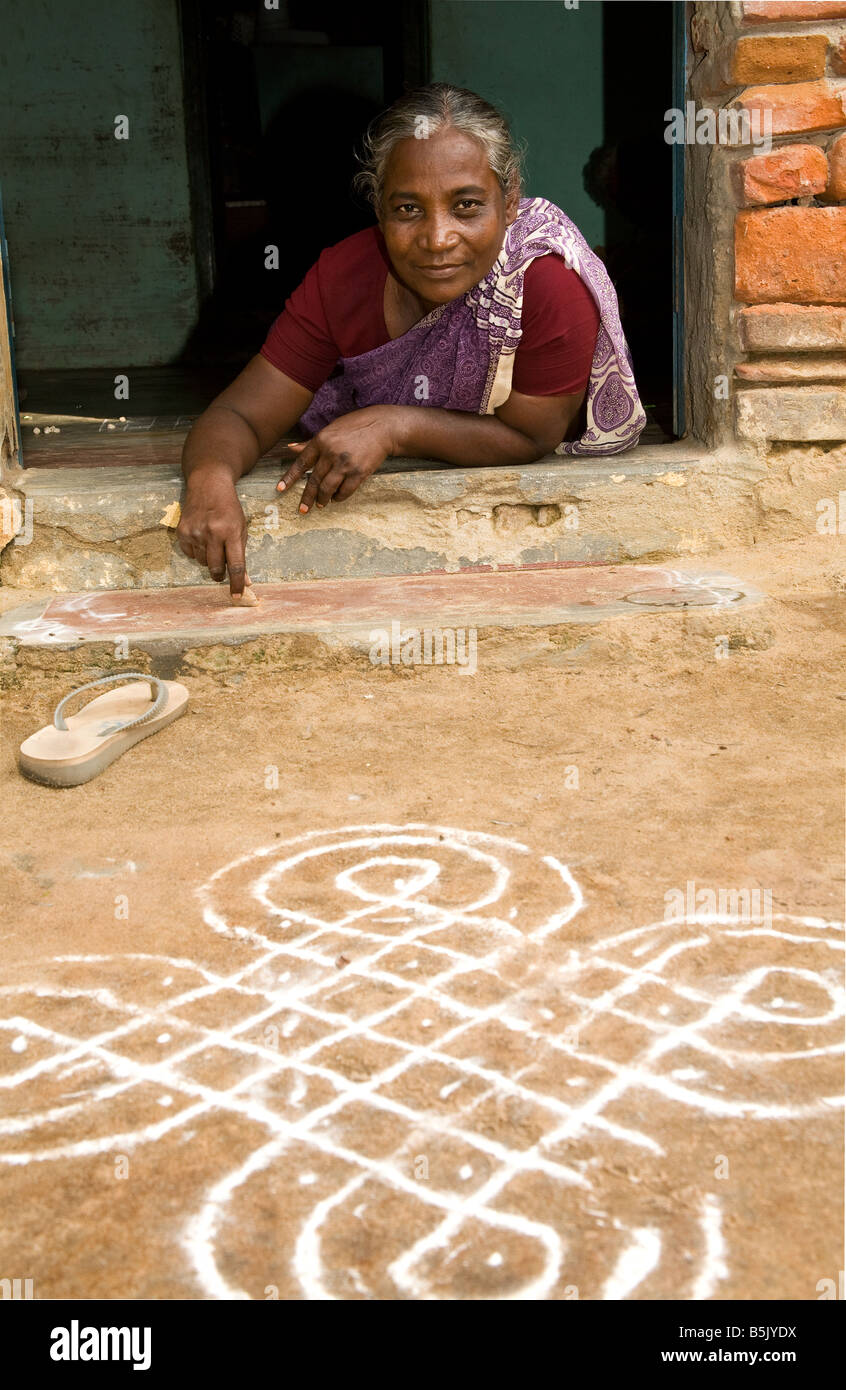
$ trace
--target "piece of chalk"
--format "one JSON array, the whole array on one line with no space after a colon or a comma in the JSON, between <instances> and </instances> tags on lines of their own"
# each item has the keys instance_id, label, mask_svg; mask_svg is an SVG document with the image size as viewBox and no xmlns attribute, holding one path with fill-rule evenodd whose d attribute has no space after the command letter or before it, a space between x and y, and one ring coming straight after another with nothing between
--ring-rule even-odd
<instances>
[{"instance_id":1,"label":"piece of chalk","mask_svg":"<svg viewBox=\"0 0 846 1390\"><path fill-rule=\"evenodd\" d=\"M258 596L256 595L251 586L252 581L246 576L244 592L240 595L230 594L230 603L236 606L257 606L259 602Z\"/></svg>"}]
</instances>

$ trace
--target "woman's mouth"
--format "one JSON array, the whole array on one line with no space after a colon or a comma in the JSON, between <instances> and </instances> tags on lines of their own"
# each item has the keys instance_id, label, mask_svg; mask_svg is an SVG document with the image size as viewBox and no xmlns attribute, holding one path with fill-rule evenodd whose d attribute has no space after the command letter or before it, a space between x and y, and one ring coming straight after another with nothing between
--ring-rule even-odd
<instances>
[{"instance_id":1,"label":"woman's mouth","mask_svg":"<svg viewBox=\"0 0 846 1390\"><path fill-rule=\"evenodd\" d=\"M418 267L421 273L436 278L447 278L455 273L463 267L459 264L454 265L432 266L422 266Z\"/></svg>"}]
</instances>

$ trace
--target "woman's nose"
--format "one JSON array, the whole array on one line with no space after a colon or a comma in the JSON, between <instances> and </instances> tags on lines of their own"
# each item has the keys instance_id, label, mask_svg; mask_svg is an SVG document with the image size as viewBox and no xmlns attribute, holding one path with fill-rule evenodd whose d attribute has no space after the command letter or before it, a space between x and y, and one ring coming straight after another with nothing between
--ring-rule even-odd
<instances>
[{"instance_id":1,"label":"woman's nose","mask_svg":"<svg viewBox=\"0 0 846 1390\"><path fill-rule=\"evenodd\" d=\"M457 244L458 238L448 219L433 217L428 219L421 227L419 240L422 248L430 252L436 252L445 251Z\"/></svg>"}]
</instances>

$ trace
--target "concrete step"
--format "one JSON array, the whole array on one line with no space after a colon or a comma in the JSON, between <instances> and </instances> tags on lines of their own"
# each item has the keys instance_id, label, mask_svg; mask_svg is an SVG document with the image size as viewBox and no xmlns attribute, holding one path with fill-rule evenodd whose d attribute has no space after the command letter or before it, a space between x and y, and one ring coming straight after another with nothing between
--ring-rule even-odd
<instances>
[{"instance_id":1,"label":"concrete step","mask_svg":"<svg viewBox=\"0 0 846 1390\"><path fill-rule=\"evenodd\" d=\"M242 480L238 490L249 523L248 568L254 580L263 583L463 570L477 565L657 562L681 555L712 554L725 547L750 545L765 536L788 538L813 532L818 497L837 494L831 459L825 476L787 456L765 463L737 452L708 454L683 441L675 444L638 448L616 458L569 460L554 456L525 468L447 468L418 460L392 460L347 501L301 517L297 510L299 489L288 496L276 492L280 465L263 465ZM73 592L102 589L161 588L196 585L201 573L182 553L175 540L172 504L181 496L181 477L173 467L28 469L21 476L15 501L18 536L1 551L0 579L5 586Z\"/></svg>"},{"instance_id":2,"label":"concrete step","mask_svg":"<svg viewBox=\"0 0 846 1390\"><path fill-rule=\"evenodd\" d=\"M762 593L726 574L663 566L592 566L563 564L361 579L325 580L254 586L260 603L252 608L231 606L226 586L210 585L159 590L114 590L40 597L6 612L0 621L0 642L8 674L20 669L132 669L133 662L165 674L196 664L211 670L230 670L264 661L273 665L330 664L341 656L387 666L477 665L482 649L499 665L519 666L531 661L565 665L586 656L602 625L626 626L648 617L682 615L690 610L711 616L703 631L735 631L763 602Z\"/></svg>"}]
</instances>

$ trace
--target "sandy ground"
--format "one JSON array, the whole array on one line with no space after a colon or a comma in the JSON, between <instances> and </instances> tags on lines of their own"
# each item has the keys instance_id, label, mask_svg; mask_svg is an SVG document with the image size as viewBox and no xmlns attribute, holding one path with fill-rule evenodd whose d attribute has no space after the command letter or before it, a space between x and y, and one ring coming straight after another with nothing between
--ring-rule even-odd
<instances>
[{"instance_id":1,"label":"sandy ground","mask_svg":"<svg viewBox=\"0 0 846 1390\"><path fill-rule=\"evenodd\" d=\"M44 721L66 682L37 678L5 697L3 749L7 902L0 934L0 1150L3 1197L0 1274L34 1280L36 1298L752 1298L813 1300L842 1267L842 1163L843 583L831 542L812 541L717 557L720 566L773 594L758 642L716 657L714 643L676 621L647 618L618 656L570 669L393 672L367 666L219 678L190 674L191 712L83 788L59 793L24 782L14 769L17 744Z\"/></svg>"}]
</instances>

